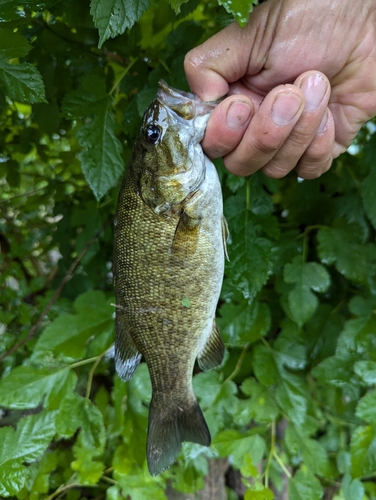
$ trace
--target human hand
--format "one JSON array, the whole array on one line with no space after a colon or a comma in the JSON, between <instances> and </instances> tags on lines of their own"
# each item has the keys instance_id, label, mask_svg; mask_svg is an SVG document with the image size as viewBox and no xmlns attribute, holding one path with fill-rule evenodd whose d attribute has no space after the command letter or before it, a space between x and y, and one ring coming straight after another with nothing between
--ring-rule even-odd
<instances>
[{"instance_id":1,"label":"human hand","mask_svg":"<svg viewBox=\"0 0 376 500\"><path fill-rule=\"evenodd\" d=\"M210 158L223 157L227 169L237 175L249 175L260 169L271 177L282 177L295 167L298 175L306 179L318 177L330 168L332 159L345 151L363 124L376 115L376 2L372 0L315 0L269 0L254 9L247 26L243 29L233 23L188 53L185 60L185 72L192 92L204 100L214 100L224 95L230 95L213 110L202 145Z\"/></svg>"}]
</instances>

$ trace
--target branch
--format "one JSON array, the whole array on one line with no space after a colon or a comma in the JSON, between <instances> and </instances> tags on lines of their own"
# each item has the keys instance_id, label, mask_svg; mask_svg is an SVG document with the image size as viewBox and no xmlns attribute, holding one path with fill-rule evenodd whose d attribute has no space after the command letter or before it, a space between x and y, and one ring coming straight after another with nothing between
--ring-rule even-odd
<instances>
[{"instance_id":1,"label":"branch","mask_svg":"<svg viewBox=\"0 0 376 500\"><path fill-rule=\"evenodd\" d=\"M79 253L71 265L64 277L60 283L53 296L39 317L38 321L35 324L31 329L27 337L15 345L8 351L0 357L0 362L24 345L33 338L38 329L42 323L44 318L49 312L52 307L60 295L65 285L71 278L73 272L86 252L91 247L98 237L110 223L108 220L102 227L88 242L85 246Z\"/></svg>"}]
</instances>

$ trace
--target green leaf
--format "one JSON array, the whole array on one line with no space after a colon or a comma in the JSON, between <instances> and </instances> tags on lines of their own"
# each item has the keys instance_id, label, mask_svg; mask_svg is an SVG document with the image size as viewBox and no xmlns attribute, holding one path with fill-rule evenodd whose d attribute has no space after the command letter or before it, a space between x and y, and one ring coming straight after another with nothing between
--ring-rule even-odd
<instances>
[{"instance_id":1,"label":"green leaf","mask_svg":"<svg viewBox=\"0 0 376 500\"><path fill-rule=\"evenodd\" d=\"M34 462L40 458L46 450L55 434L55 416L56 412L47 412L45 411L38 414L22 418L18 423L16 431L11 427L4 427L0 428L0 440L2 444L0 448L0 493L5 496L14 495L20 491L29 475L29 471L21 464Z\"/></svg>"},{"instance_id":2,"label":"green leaf","mask_svg":"<svg viewBox=\"0 0 376 500\"><path fill-rule=\"evenodd\" d=\"M346 474L343 479L342 484L342 490L345 500L363 499L364 494L365 492L364 487L361 481L357 479L351 480L351 476L348 474Z\"/></svg>"},{"instance_id":3,"label":"green leaf","mask_svg":"<svg viewBox=\"0 0 376 500\"><path fill-rule=\"evenodd\" d=\"M70 314L64 313L59 316L43 331L36 344L33 357L37 359L47 353L53 352L56 358L61 358L65 361L71 361L83 358L87 348L87 344L89 339L105 330L114 328L112 315L113 309L110 303L112 301L107 301L103 293L98 291L90 291L78 297L75 303L75 308L78 314Z\"/></svg>"},{"instance_id":4,"label":"green leaf","mask_svg":"<svg viewBox=\"0 0 376 500\"><path fill-rule=\"evenodd\" d=\"M376 467L376 436L375 427L371 425L367 426L360 426L352 433L351 444L352 477L356 478L374 474Z\"/></svg>"},{"instance_id":5,"label":"green leaf","mask_svg":"<svg viewBox=\"0 0 376 500\"><path fill-rule=\"evenodd\" d=\"M75 450L76 452L76 460L71 463L71 467L77 474L77 483L87 485L92 485L97 484L102 475L102 473L105 467L104 463L99 461L93 461L88 453L87 449L79 449L79 448Z\"/></svg>"},{"instance_id":6,"label":"green leaf","mask_svg":"<svg viewBox=\"0 0 376 500\"><path fill-rule=\"evenodd\" d=\"M90 122L82 126L77 132L77 138L80 145L83 149L79 156L83 172L97 200L103 197L118 181L124 170L124 163L122 157L123 148L115 133L115 117L111 107L111 98L105 98L93 104L92 109L93 116Z\"/></svg>"},{"instance_id":7,"label":"green leaf","mask_svg":"<svg viewBox=\"0 0 376 500\"><path fill-rule=\"evenodd\" d=\"M137 469L137 474L135 470L130 474L122 474L116 471L114 474L114 478L118 483L118 487L121 495L113 498L127 498L128 496L133 500L146 500L144 499L167 500L164 492L163 483L157 479L153 478L147 473Z\"/></svg>"},{"instance_id":8,"label":"green leaf","mask_svg":"<svg viewBox=\"0 0 376 500\"><path fill-rule=\"evenodd\" d=\"M326 291L330 284L330 278L329 274L325 268L319 264L314 262L304 263L301 256L296 256L291 263L286 264L284 268L284 279L286 283L295 284L294 290L290 291L288 297L290 309L294 320L300 325L303 325L314 313L318 305L318 300L311 290L322 293Z\"/></svg>"},{"instance_id":9,"label":"green leaf","mask_svg":"<svg viewBox=\"0 0 376 500\"><path fill-rule=\"evenodd\" d=\"M244 495L244 500L272 500L276 497L274 497L274 493L269 488L265 488L261 486L260 489L247 489L247 490Z\"/></svg>"},{"instance_id":10,"label":"green leaf","mask_svg":"<svg viewBox=\"0 0 376 500\"><path fill-rule=\"evenodd\" d=\"M368 423L376 424L376 391L373 391L366 394L359 402L356 409L356 416L362 419Z\"/></svg>"},{"instance_id":11,"label":"green leaf","mask_svg":"<svg viewBox=\"0 0 376 500\"><path fill-rule=\"evenodd\" d=\"M236 468L240 468L245 464L246 456L250 456L254 464L258 464L264 455L265 449L265 442L263 438L252 431L244 434L242 434L235 430L226 430L216 436L213 441L213 445L218 451L220 456L225 457L229 457L231 462Z\"/></svg>"},{"instance_id":12,"label":"green leaf","mask_svg":"<svg viewBox=\"0 0 376 500\"><path fill-rule=\"evenodd\" d=\"M243 408L242 412L237 414L235 418L241 424L246 425L252 418L257 422L269 423L274 420L279 414L279 410L275 400L271 393L253 379L249 378L244 380L241 386L241 391L246 395L250 396L250 400L241 400Z\"/></svg>"},{"instance_id":13,"label":"green leaf","mask_svg":"<svg viewBox=\"0 0 376 500\"><path fill-rule=\"evenodd\" d=\"M257 378L263 385L267 386L272 386L277 383L278 375L278 368L274 357L272 351L263 345L259 345L254 349L253 366L254 371Z\"/></svg>"},{"instance_id":14,"label":"green leaf","mask_svg":"<svg viewBox=\"0 0 376 500\"><path fill-rule=\"evenodd\" d=\"M91 456L101 455L104 449L106 440L106 433L102 415L99 409L89 400L85 398L81 398L80 406L81 431L78 438L78 446L86 451L86 454L89 450Z\"/></svg>"},{"instance_id":15,"label":"green leaf","mask_svg":"<svg viewBox=\"0 0 376 500\"><path fill-rule=\"evenodd\" d=\"M253 4L257 4L259 2L252 0L218 0L218 3L224 7L228 13L232 14L241 26L244 27L248 20L249 14L253 9Z\"/></svg>"},{"instance_id":16,"label":"green leaf","mask_svg":"<svg viewBox=\"0 0 376 500\"><path fill-rule=\"evenodd\" d=\"M289 480L289 500L321 500L323 493L321 485L317 478L305 467L303 467L297 471L294 477Z\"/></svg>"},{"instance_id":17,"label":"green leaf","mask_svg":"<svg viewBox=\"0 0 376 500\"><path fill-rule=\"evenodd\" d=\"M362 317L348 320L345 324L337 343L337 354L344 356L351 354L355 355L361 353L365 356L368 352L372 352L374 335L376 331L376 315L373 315L368 318L366 317Z\"/></svg>"},{"instance_id":18,"label":"green leaf","mask_svg":"<svg viewBox=\"0 0 376 500\"><path fill-rule=\"evenodd\" d=\"M278 385L275 396L276 400L283 412L285 412L290 419L298 424L303 422L307 411L307 399L308 397L306 384L302 377L291 374L280 367L279 370L280 378L278 381Z\"/></svg>"},{"instance_id":19,"label":"green leaf","mask_svg":"<svg viewBox=\"0 0 376 500\"><path fill-rule=\"evenodd\" d=\"M40 405L45 397L49 398L52 395L58 394L66 382L70 372L68 368L60 370L38 369L25 366L18 366L11 371L9 375L0 381L0 394L1 406L5 408L20 409L34 408Z\"/></svg>"},{"instance_id":20,"label":"green leaf","mask_svg":"<svg viewBox=\"0 0 376 500\"><path fill-rule=\"evenodd\" d=\"M4 29L0 29L0 61L6 60L10 58L18 58L26 56L33 47L29 44L26 38L21 35L17 32L16 33L9 30Z\"/></svg>"},{"instance_id":21,"label":"green leaf","mask_svg":"<svg viewBox=\"0 0 376 500\"><path fill-rule=\"evenodd\" d=\"M24 466L20 464L16 463L11 465L0 465L0 495L5 497L12 496L16 495L23 487L26 481L30 475L30 471Z\"/></svg>"},{"instance_id":22,"label":"green leaf","mask_svg":"<svg viewBox=\"0 0 376 500\"><path fill-rule=\"evenodd\" d=\"M99 32L99 47L101 47L106 40L110 38L113 38L124 33L127 28L131 28L133 25L149 7L150 0L92 0L91 3L90 12L93 17L93 21Z\"/></svg>"},{"instance_id":23,"label":"green leaf","mask_svg":"<svg viewBox=\"0 0 376 500\"><path fill-rule=\"evenodd\" d=\"M255 301L250 304L244 299L237 303L234 301L223 304L219 312L220 316L217 320L221 333L226 344L233 346L243 346L246 342L251 343L266 335L270 329L271 323L271 316L269 307L263 303Z\"/></svg>"},{"instance_id":24,"label":"green leaf","mask_svg":"<svg viewBox=\"0 0 376 500\"><path fill-rule=\"evenodd\" d=\"M374 274L375 270L374 264L376 252L373 244L364 244L361 228L356 223L350 223L343 219L337 219L332 228L321 228L318 232L317 236L319 244L318 249L319 256L322 262L329 265L335 263L336 269L348 279L367 284L370 276Z\"/></svg>"},{"instance_id":25,"label":"green leaf","mask_svg":"<svg viewBox=\"0 0 376 500\"><path fill-rule=\"evenodd\" d=\"M188 2L190 0L168 0L169 2L169 3L174 10L176 14L179 14L181 9L181 5Z\"/></svg>"},{"instance_id":26,"label":"green leaf","mask_svg":"<svg viewBox=\"0 0 376 500\"><path fill-rule=\"evenodd\" d=\"M10 98L14 100L31 104L36 103L46 102L45 97L45 91L42 78L36 67L28 63L16 64L18 65L10 64L4 61L0 61L0 86L3 92Z\"/></svg>"},{"instance_id":27,"label":"green leaf","mask_svg":"<svg viewBox=\"0 0 376 500\"><path fill-rule=\"evenodd\" d=\"M286 444L291 453L297 454L301 455L304 463L310 471L327 478L329 474L329 463L326 451L322 444L316 440L307 437L303 430L294 424L290 424L286 430Z\"/></svg>"},{"instance_id":28,"label":"green leaf","mask_svg":"<svg viewBox=\"0 0 376 500\"><path fill-rule=\"evenodd\" d=\"M354 365L354 370L357 375L368 385L372 385L376 384L376 361L357 361Z\"/></svg>"}]
</instances>

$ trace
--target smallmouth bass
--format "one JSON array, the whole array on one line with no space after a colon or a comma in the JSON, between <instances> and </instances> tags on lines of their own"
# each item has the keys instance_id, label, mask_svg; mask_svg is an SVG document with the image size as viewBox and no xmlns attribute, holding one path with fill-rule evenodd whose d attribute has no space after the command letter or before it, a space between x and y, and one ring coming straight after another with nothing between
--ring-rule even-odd
<instances>
[{"instance_id":1,"label":"smallmouth bass","mask_svg":"<svg viewBox=\"0 0 376 500\"><path fill-rule=\"evenodd\" d=\"M192 374L196 357L202 370L208 370L221 364L224 353L224 346L215 321L215 312L222 284L226 251L227 227L223 214L221 187L215 167L204 154L200 144L211 112L217 104L203 102L193 95L169 87L161 80L157 95L146 111L120 191L115 222L114 263L116 314L115 362L118 375L125 382L132 377L143 355L149 370L152 387L147 440L147 460L150 473L156 476L173 463L184 440L210 446L210 433L192 388Z\"/></svg>"}]
</instances>

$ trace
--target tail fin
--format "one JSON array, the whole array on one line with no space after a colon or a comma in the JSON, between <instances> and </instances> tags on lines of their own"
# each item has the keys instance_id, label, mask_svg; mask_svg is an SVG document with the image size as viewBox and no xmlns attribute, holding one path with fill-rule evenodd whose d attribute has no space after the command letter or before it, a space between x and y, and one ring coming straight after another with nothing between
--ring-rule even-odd
<instances>
[{"instance_id":1,"label":"tail fin","mask_svg":"<svg viewBox=\"0 0 376 500\"><path fill-rule=\"evenodd\" d=\"M160 474L174 462L180 450L182 441L188 441L204 445L209 447L211 440L210 433L201 409L195 397L181 406L174 405L169 408L164 405L159 405L153 398L150 405L147 444L147 458L150 474L154 476Z\"/></svg>"}]
</instances>

